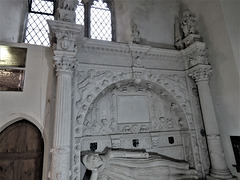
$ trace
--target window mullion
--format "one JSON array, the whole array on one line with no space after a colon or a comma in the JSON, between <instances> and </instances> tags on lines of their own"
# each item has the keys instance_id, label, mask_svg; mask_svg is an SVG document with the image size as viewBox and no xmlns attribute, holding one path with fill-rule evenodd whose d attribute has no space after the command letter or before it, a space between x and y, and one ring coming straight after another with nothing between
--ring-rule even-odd
<instances>
[{"instance_id":1,"label":"window mullion","mask_svg":"<svg viewBox=\"0 0 240 180\"><path fill-rule=\"evenodd\" d=\"M90 25L90 21L91 11L90 13L91 9L91 5L88 1L84 6L84 20L85 32L85 36L89 38L90 38L90 28L91 30Z\"/></svg>"}]
</instances>

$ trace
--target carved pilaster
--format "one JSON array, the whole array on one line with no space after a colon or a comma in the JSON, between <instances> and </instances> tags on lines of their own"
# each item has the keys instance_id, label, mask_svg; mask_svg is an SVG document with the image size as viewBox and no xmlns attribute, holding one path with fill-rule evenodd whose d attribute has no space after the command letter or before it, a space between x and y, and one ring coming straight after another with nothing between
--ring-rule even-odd
<instances>
[{"instance_id":1,"label":"carved pilaster","mask_svg":"<svg viewBox=\"0 0 240 180\"><path fill-rule=\"evenodd\" d=\"M56 88L55 116L54 123L53 141L52 156L51 168L50 175L50 180L68 180L71 174L70 169L70 163L71 127L71 108L72 78L72 74L75 66L76 54L76 43L80 38L82 34L82 26L74 24L68 22L58 21L50 21L49 19L48 23L50 28L50 37L54 55L53 60L54 67L56 68L57 81ZM66 1L60 1L61 3Z\"/></svg>"},{"instance_id":2,"label":"carved pilaster","mask_svg":"<svg viewBox=\"0 0 240 180\"><path fill-rule=\"evenodd\" d=\"M223 180L230 179L234 179L231 174L227 167L221 143L219 131L214 107L209 87L208 82L212 71L210 65L199 64L189 69L189 76L190 76L196 81L198 88L201 106L203 117L206 133L208 146L210 155L211 166L210 173L207 177L207 179L225 179Z\"/></svg>"}]
</instances>

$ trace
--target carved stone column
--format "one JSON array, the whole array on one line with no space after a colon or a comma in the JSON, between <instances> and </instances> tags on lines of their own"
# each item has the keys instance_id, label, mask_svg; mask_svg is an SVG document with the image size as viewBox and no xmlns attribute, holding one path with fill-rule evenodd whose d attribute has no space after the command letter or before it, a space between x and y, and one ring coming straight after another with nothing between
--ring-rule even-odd
<instances>
[{"instance_id":1,"label":"carved stone column","mask_svg":"<svg viewBox=\"0 0 240 180\"><path fill-rule=\"evenodd\" d=\"M71 111L72 96L71 98L72 90L72 75L75 64L76 56L76 44L80 39L82 35L83 26L74 24L75 18L76 0L63 0L59 2L59 7L55 18L60 20L48 20L48 24L50 29L50 37L54 55L54 66L56 69L57 82L56 87L55 117L54 121L53 138L53 146L51 151L52 153L51 170L48 177L52 180L68 180L71 174L70 168L71 142Z\"/></svg>"},{"instance_id":2,"label":"carved stone column","mask_svg":"<svg viewBox=\"0 0 240 180\"><path fill-rule=\"evenodd\" d=\"M206 132L207 140L210 156L211 166L210 173L211 174L207 175L207 179L213 180L219 179L223 179L225 180L230 179L234 179L227 167L221 143L219 131L213 103L210 91L208 82L212 71L210 65L204 64L199 64L189 69L189 76L190 76L196 81L198 88L203 118Z\"/></svg>"}]
</instances>

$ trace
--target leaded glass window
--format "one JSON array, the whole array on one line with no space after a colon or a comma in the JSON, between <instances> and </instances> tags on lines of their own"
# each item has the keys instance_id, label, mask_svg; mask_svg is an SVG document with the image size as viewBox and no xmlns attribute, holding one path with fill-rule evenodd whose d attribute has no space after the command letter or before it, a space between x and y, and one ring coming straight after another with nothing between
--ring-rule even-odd
<instances>
[{"instance_id":1,"label":"leaded glass window","mask_svg":"<svg viewBox=\"0 0 240 180\"><path fill-rule=\"evenodd\" d=\"M25 43L34 44L38 45L49 46L50 44L48 37L49 30L48 27L46 19L54 20L54 1L52 0L31 0L29 6L29 10L28 17L27 26L25 34Z\"/></svg>"},{"instance_id":2,"label":"leaded glass window","mask_svg":"<svg viewBox=\"0 0 240 180\"><path fill-rule=\"evenodd\" d=\"M109 0L91 0L84 4L80 2L76 11L76 23L84 25L85 29L85 36L94 39L105 40L110 41L114 39L113 36L113 29L112 24L113 26L112 18L112 10L107 6L113 3Z\"/></svg>"}]
</instances>

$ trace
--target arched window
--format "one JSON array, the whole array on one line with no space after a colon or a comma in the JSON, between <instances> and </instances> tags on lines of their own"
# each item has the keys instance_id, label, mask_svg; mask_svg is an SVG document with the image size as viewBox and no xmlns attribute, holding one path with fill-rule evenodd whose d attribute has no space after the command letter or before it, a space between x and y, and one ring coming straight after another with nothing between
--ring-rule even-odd
<instances>
[{"instance_id":1,"label":"arched window","mask_svg":"<svg viewBox=\"0 0 240 180\"><path fill-rule=\"evenodd\" d=\"M25 43L48 46L50 45L48 37L49 30L48 28L47 21L45 20L49 19L53 20L54 18L54 0L30 0L29 3L29 10L27 22L27 26L25 34Z\"/></svg>"},{"instance_id":2,"label":"arched window","mask_svg":"<svg viewBox=\"0 0 240 180\"><path fill-rule=\"evenodd\" d=\"M82 1L82 3L80 2L76 11L76 23L84 25L85 29L85 36L94 39L113 41L115 40L115 36L113 24L113 1L109 0L89 0L85 1Z\"/></svg>"}]
</instances>

